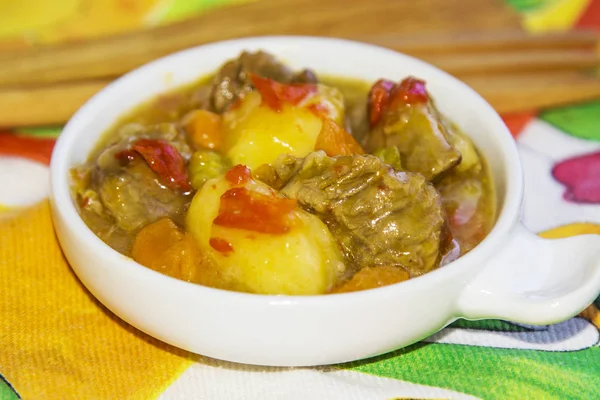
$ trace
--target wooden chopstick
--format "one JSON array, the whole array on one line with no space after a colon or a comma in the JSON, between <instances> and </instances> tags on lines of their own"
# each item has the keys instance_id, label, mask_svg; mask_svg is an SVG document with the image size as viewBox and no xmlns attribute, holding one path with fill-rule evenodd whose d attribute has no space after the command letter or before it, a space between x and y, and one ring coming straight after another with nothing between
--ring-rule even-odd
<instances>
[{"instance_id":1,"label":"wooden chopstick","mask_svg":"<svg viewBox=\"0 0 600 400\"><path fill-rule=\"evenodd\" d=\"M473 88L483 97L500 113L507 113L537 110L554 107L564 106L600 98L600 78L596 76L574 72L552 72L532 75L524 74L488 77L484 76L467 77L463 80Z\"/></svg>"},{"instance_id":2,"label":"wooden chopstick","mask_svg":"<svg viewBox=\"0 0 600 400\"><path fill-rule=\"evenodd\" d=\"M580 74L580 70L598 66L598 33L579 31L534 35L522 33L517 16L495 0L428 0L424 2L377 0L366 2L342 0L262 0L225 8L169 25L116 36L9 52L0 52L0 126L20 126L64 123L86 100L116 77L158 57L196 45L244 36L275 35L313 35L342 37L385 46L426 60L458 76L479 92L500 112L514 112L561 105L600 97L600 79ZM477 15L476 19L463 19L466 13Z\"/></svg>"},{"instance_id":3,"label":"wooden chopstick","mask_svg":"<svg viewBox=\"0 0 600 400\"><path fill-rule=\"evenodd\" d=\"M536 50L532 50L513 52L498 52L467 54L424 56L422 58L452 74L460 77L484 74L529 73L535 73L551 71L568 71L590 69L600 66L600 53L577 50Z\"/></svg>"},{"instance_id":4,"label":"wooden chopstick","mask_svg":"<svg viewBox=\"0 0 600 400\"><path fill-rule=\"evenodd\" d=\"M518 15L496 0L442 0L408 1L371 0L367 2L356 0L262 0L215 9L192 18L167 25L119 35L43 47L35 47L28 50L0 53L0 85L40 84L101 78L114 78L142 64L175 51L206 43L241 37L268 35L311 35L344 37L349 38L361 35L385 32L411 34L430 31L453 32L460 30L506 29L521 30ZM478 18L462 18L467 11Z\"/></svg>"},{"instance_id":5,"label":"wooden chopstick","mask_svg":"<svg viewBox=\"0 0 600 400\"><path fill-rule=\"evenodd\" d=\"M586 30L576 30L567 32L538 34L529 34L519 31L490 31L464 32L440 34L435 34L412 36L393 34L364 35L354 38L361 41L378 45L416 56L471 53L508 52L536 50L584 50L593 51L598 49L599 39L598 33Z\"/></svg>"},{"instance_id":6,"label":"wooden chopstick","mask_svg":"<svg viewBox=\"0 0 600 400\"><path fill-rule=\"evenodd\" d=\"M12 88L0 90L0 127L14 127L31 126L52 125L65 123L85 102L109 83L109 81L92 81L74 82L30 88Z\"/></svg>"},{"instance_id":7,"label":"wooden chopstick","mask_svg":"<svg viewBox=\"0 0 600 400\"><path fill-rule=\"evenodd\" d=\"M600 98L600 78L573 72L553 72L541 74L522 74L487 77L483 76L467 76L464 80L483 96L499 113L517 112L564 105ZM0 126L13 127L64 123L88 98L108 84L110 80L94 80L52 85L33 88L16 88L0 90Z\"/></svg>"},{"instance_id":8,"label":"wooden chopstick","mask_svg":"<svg viewBox=\"0 0 600 400\"><path fill-rule=\"evenodd\" d=\"M113 78L154 59L178 50L214 40L214 36L207 35L205 30L191 25L187 21L173 26L162 27L125 35L100 39L79 43L50 46L4 54L0 53L0 86L15 85L45 84L70 81L103 78ZM524 55L533 50L549 52L545 55L539 54L539 61L534 65L540 65L549 60L551 65L561 64L563 68L584 64L589 65L594 64L590 55L579 54L572 59L568 58L559 61L550 54L562 50L574 52L589 50L595 47L598 41L596 34L587 32L570 32L538 36L534 36L512 31L480 35L476 33L450 36L446 35L430 36L423 40L409 39L404 41L386 36L356 36L359 39L386 46L418 56L426 55L425 59L452 51L453 55L463 52L472 54L487 53L494 50L499 56L493 59L506 67L507 62L502 60L501 54L511 51ZM252 32L263 33L243 26L233 26L223 38L231 38ZM449 63L458 72L467 67L463 64L442 58L439 65L444 67L444 63ZM478 61L490 65L491 61L482 56L467 62Z\"/></svg>"}]
</instances>

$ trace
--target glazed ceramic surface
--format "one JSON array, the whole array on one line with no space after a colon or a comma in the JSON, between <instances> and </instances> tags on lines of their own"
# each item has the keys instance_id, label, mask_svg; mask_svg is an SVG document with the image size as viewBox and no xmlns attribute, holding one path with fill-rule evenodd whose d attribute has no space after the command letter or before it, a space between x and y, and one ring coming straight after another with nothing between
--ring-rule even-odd
<instances>
[{"instance_id":1,"label":"glazed ceramic surface","mask_svg":"<svg viewBox=\"0 0 600 400\"><path fill-rule=\"evenodd\" d=\"M51 200L56 232L65 254L75 272L91 293L119 317L152 336L189 351L228 361L275 366L301 366L330 364L365 358L403 347L434 333L459 317L471 319L498 318L529 324L546 324L566 320L586 307L600 293L600 236L584 236L550 241L541 239L526 230L519 221L523 187L521 166L514 141L501 119L485 101L464 83L417 59L378 47L337 39L298 37L261 37L221 42L190 49L155 61L122 77L97 94L76 113L65 128L55 147L51 167ZM77 213L69 192L69 169L85 160L99 138L123 114L154 96L212 73L227 59L235 57L242 51L262 49L270 52L294 68L310 68L321 74L359 78L370 81L386 78L398 81L409 74L424 79L440 110L461 126L484 154L492 169L497 189L499 215L493 230L479 246L456 261L423 276L398 284L367 291L324 296L267 296L223 291L177 280L148 269L111 249L88 229Z\"/></svg>"}]
</instances>

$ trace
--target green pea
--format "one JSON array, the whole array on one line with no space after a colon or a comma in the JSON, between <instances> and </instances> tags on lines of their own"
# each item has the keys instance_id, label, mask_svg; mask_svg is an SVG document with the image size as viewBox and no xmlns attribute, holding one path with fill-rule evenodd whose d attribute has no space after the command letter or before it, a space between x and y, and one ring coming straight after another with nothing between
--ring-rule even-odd
<instances>
[{"instance_id":1,"label":"green pea","mask_svg":"<svg viewBox=\"0 0 600 400\"><path fill-rule=\"evenodd\" d=\"M396 146L389 146L391 147L381 148L376 151L372 154L378 157L384 162L390 165L396 170L401 171L402 169L401 156L399 151Z\"/></svg>"},{"instance_id":2,"label":"green pea","mask_svg":"<svg viewBox=\"0 0 600 400\"><path fill-rule=\"evenodd\" d=\"M231 163L222 155L214 151L202 149L197 151L192 155L188 167L191 183L194 189L200 189L206 181L225 174L228 169L231 168Z\"/></svg>"}]
</instances>

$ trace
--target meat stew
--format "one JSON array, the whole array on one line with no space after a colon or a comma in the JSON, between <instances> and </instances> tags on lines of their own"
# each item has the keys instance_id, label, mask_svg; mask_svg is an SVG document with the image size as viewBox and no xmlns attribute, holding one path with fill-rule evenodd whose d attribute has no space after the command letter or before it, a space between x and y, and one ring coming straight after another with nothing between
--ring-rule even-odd
<instances>
[{"instance_id":1,"label":"meat stew","mask_svg":"<svg viewBox=\"0 0 600 400\"><path fill-rule=\"evenodd\" d=\"M490 231L496 219L494 186L487 163L469 138L449 119L439 112L423 81L409 76L398 82L380 80L372 84L360 80L321 76L310 70L293 71L266 52L245 53L227 62L213 75L147 102L116 123L100 140L87 162L72 169L72 196L86 225L109 246L149 268L178 279L222 289L261 294L313 295L370 289L414 278L445 265L473 249Z\"/></svg>"}]
</instances>

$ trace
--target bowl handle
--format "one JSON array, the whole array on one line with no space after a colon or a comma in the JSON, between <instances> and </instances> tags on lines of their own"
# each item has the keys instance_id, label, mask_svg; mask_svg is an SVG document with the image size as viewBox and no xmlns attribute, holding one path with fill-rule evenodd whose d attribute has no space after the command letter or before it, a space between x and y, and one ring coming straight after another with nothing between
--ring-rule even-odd
<instances>
[{"instance_id":1,"label":"bowl handle","mask_svg":"<svg viewBox=\"0 0 600 400\"><path fill-rule=\"evenodd\" d=\"M489 260L477 276L468 283L458 300L458 315L467 319L497 318L533 325L543 325L564 321L580 312L595 300L600 293L600 235L583 235L560 239L543 239L532 233L519 223L512 232L504 248L499 251L493 259Z\"/></svg>"}]
</instances>

